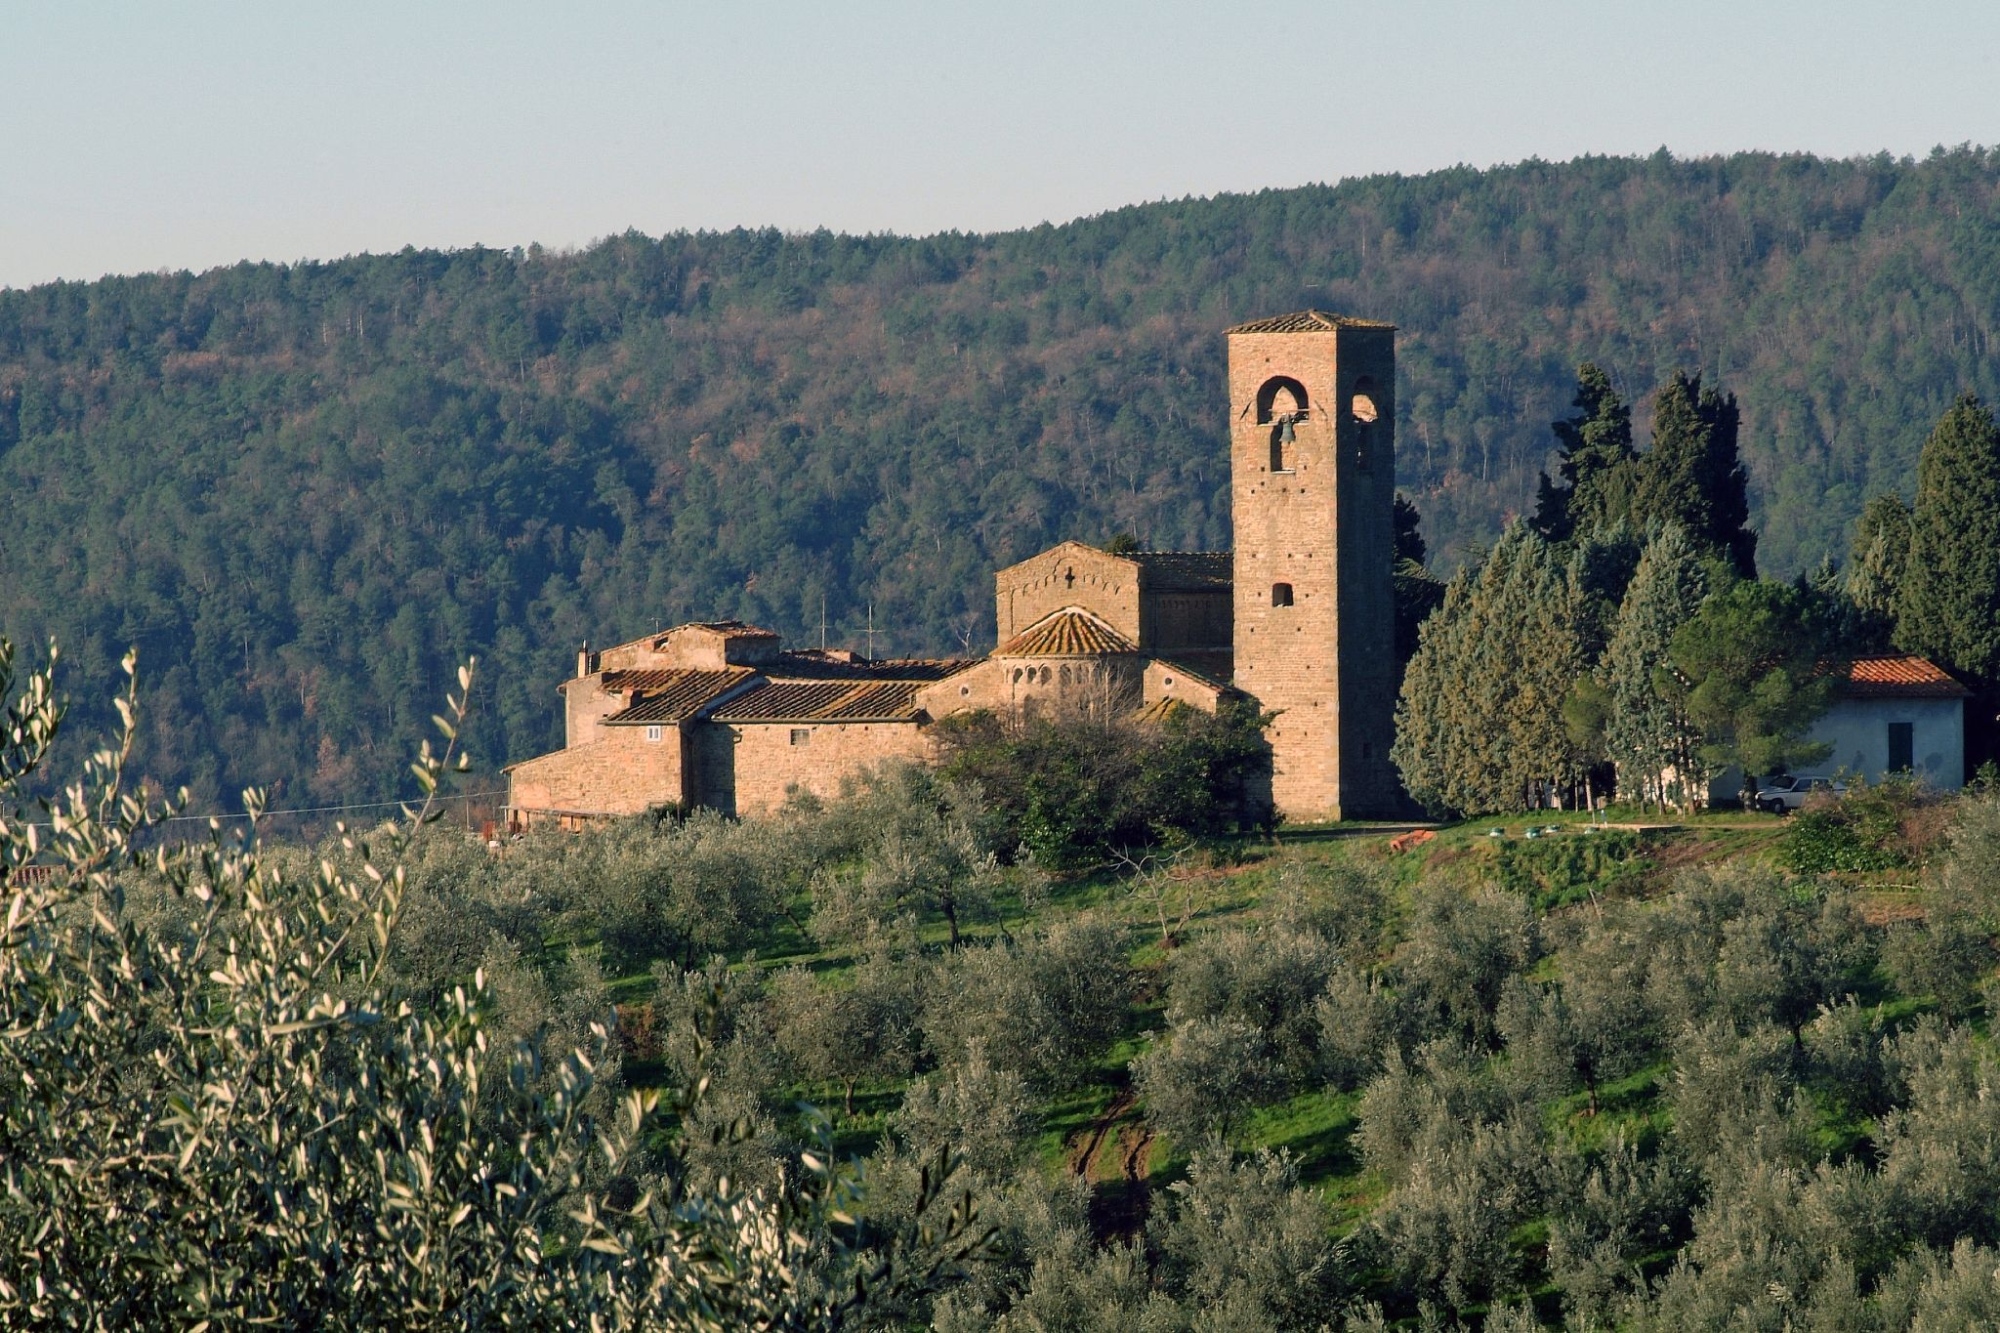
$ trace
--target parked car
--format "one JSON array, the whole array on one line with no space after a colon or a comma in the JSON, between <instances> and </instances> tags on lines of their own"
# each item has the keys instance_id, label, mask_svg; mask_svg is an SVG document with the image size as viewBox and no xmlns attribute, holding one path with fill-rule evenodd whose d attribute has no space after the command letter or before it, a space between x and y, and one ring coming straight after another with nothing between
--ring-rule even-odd
<instances>
[{"instance_id":1,"label":"parked car","mask_svg":"<svg viewBox=\"0 0 2000 1333\"><path fill-rule=\"evenodd\" d=\"M1777 815L1800 809L1814 792L1823 792L1838 796L1844 794L1847 788L1845 783L1827 777L1804 775L1794 775L1767 779L1755 792L1755 804L1758 809Z\"/></svg>"}]
</instances>

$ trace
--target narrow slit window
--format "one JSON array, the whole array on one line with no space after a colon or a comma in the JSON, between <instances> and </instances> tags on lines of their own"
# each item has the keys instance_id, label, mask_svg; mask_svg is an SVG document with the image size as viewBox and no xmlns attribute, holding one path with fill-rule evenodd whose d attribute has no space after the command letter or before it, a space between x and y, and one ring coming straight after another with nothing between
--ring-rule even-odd
<instances>
[{"instance_id":1,"label":"narrow slit window","mask_svg":"<svg viewBox=\"0 0 2000 1333\"><path fill-rule=\"evenodd\" d=\"M1275 607L1291 607L1294 603L1294 593L1293 586L1288 583L1280 582L1273 584L1271 594L1271 604Z\"/></svg>"},{"instance_id":2,"label":"narrow slit window","mask_svg":"<svg viewBox=\"0 0 2000 1333\"><path fill-rule=\"evenodd\" d=\"M649 725L646 729L645 737L648 742L657 743L663 739L663 728L658 725Z\"/></svg>"}]
</instances>

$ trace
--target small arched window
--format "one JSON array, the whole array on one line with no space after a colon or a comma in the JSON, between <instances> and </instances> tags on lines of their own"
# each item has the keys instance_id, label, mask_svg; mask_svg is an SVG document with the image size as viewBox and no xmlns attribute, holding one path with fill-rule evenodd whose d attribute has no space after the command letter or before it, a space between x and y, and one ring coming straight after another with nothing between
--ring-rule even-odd
<instances>
[{"instance_id":1,"label":"small arched window","mask_svg":"<svg viewBox=\"0 0 2000 1333\"><path fill-rule=\"evenodd\" d=\"M1271 604L1275 607L1291 607L1294 603L1294 594L1292 584L1281 582L1272 584L1271 597Z\"/></svg>"},{"instance_id":2,"label":"small arched window","mask_svg":"<svg viewBox=\"0 0 2000 1333\"><path fill-rule=\"evenodd\" d=\"M1258 424L1269 424L1288 415L1296 419L1304 415L1309 406L1307 392L1300 382L1288 376L1276 376L1265 382L1258 392L1256 400L1256 420Z\"/></svg>"}]
</instances>

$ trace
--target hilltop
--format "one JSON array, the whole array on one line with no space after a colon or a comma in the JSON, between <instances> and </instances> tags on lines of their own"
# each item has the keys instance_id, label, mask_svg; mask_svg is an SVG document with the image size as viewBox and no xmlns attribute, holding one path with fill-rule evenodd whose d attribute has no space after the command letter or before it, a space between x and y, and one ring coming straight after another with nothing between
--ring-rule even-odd
<instances>
[{"instance_id":1,"label":"hilltop","mask_svg":"<svg viewBox=\"0 0 2000 1333\"><path fill-rule=\"evenodd\" d=\"M77 662L85 699L128 643L138 645L153 704L139 763L211 801L247 782L277 784L280 801L352 799L388 792L434 681L468 650L491 666L471 744L486 766L546 749L559 725L552 689L583 638L612 641L693 616L731 616L857 645L871 619L881 652L958 652L990 642L989 571L1057 539L1131 532L1160 549L1229 545L1220 330L1241 318L1311 305L1392 319L1401 327L1400 474L1446 567L1493 539L1504 517L1529 507L1579 360L1599 361L1632 401L1681 366L1739 394L1760 562L1790 572L1845 550L1848 524L1872 492L1910 489L1922 436L1957 391L2000 388L1990 342L2000 291L2000 156L1967 148L1916 161L1749 154L1704 160L1592 158L1152 204L1018 233L911 238L758 232L615 236L578 253L474 249L141 276L0 292L0 627L24 645L54 634Z\"/></svg>"}]
</instances>

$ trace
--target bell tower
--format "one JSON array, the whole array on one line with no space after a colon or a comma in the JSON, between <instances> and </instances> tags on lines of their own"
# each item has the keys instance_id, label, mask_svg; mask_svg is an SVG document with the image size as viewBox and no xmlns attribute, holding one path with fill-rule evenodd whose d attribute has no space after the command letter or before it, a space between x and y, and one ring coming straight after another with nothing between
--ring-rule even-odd
<instances>
[{"instance_id":1,"label":"bell tower","mask_svg":"<svg viewBox=\"0 0 2000 1333\"><path fill-rule=\"evenodd\" d=\"M1268 733L1273 755L1272 798L1279 814L1300 821L1394 816L1401 790L1389 759L1395 699L1393 559L1395 328L1387 323L1307 311L1240 325L1228 331L1234 541L1234 684L1277 716Z\"/></svg>"}]
</instances>

